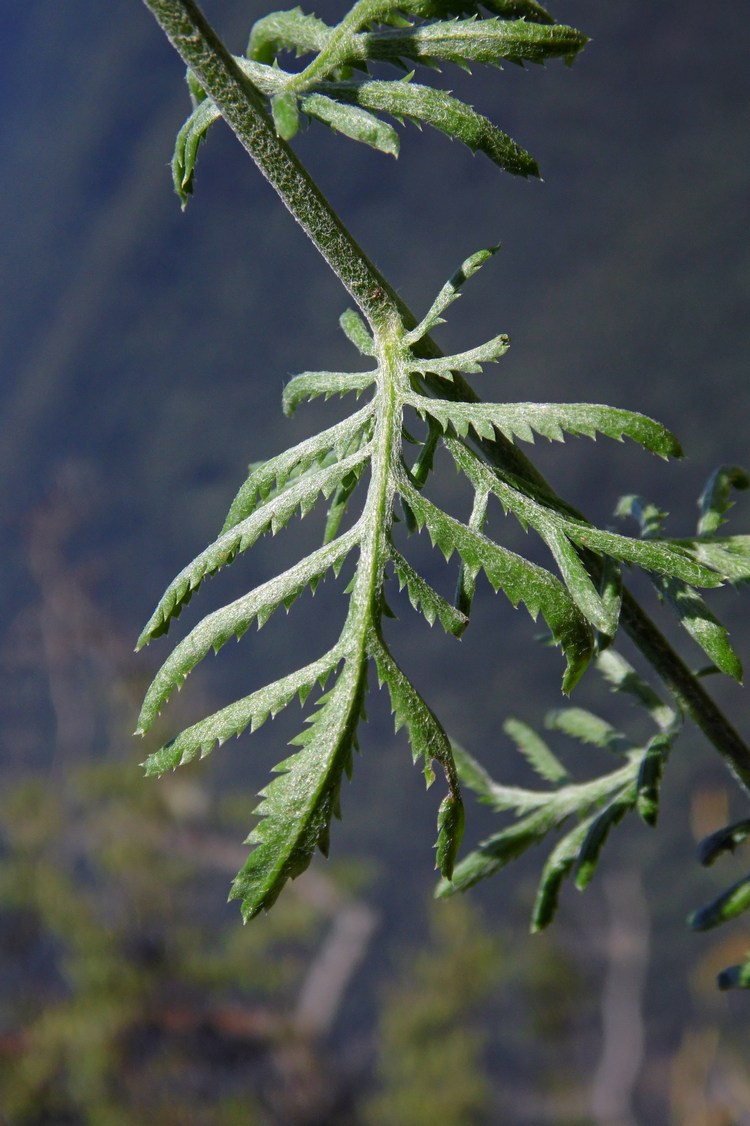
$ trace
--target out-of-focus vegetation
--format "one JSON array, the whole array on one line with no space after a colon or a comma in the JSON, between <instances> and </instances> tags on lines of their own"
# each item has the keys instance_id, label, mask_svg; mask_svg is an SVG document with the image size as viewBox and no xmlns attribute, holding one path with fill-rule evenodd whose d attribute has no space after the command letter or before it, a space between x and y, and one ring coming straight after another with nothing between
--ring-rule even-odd
<instances>
[{"instance_id":1,"label":"out-of-focus vegetation","mask_svg":"<svg viewBox=\"0 0 750 1126\"><path fill-rule=\"evenodd\" d=\"M258 284L258 258L287 258L279 220L227 137L214 139L222 159L206 160L194 213L181 218L170 193L164 141L182 118L178 69L137 3L44 0L7 7L4 89L14 95L1 124L10 220L4 230L0 460L3 482L2 808L3 884L31 867L16 819L40 782L50 822L41 827L35 865L81 907L36 906L33 878L1 915L0 1121L35 1120L84 1122L87 1108L72 1103L70 1071L60 1064L43 1097L22 1078L42 1065L24 1059L48 1009L85 1013L103 1070L96 1082L108 1100L119 1086L120 1038L109 1055L99 1050L98 1005L81 1006L61 963L82 959L74 928L93 936L100 965L137 984L135 1008L112 986L125 1026L153 996L155 976L137 965L125 933L142 933L124 914L135 884L154 929L192 927L196 951L230 949L240 977L195 981L185 938L171 937L177 971L162 971L193 1016L231 1003L280 1016L284 1027L332 917L295 902L288 906L299 937L277 936L287 974L281 982L271 961L256 975L258 951L277 949L221 913L200 871L188 877L178 851L152 843L151 862L124 878L110 860L86 856L98 814L87 802L95 792L121 827L124 851L148 852L126 828L131 814L162 838L223 821L221 791L198 800L192 784L164 793L142 783L130 737L140 685L130 663L130 625L182 557L214 532L215 513L230 497L249 442L264 457L282 439L246 405L248 380L275 418L282 373L299 370L323 348L333 368L343 356L327 330L342 298L311 262L288 269L277 291ZM691 497L722 446L741 462L748 443L736 420L747 413L748 173L748 23L738 0L707 21L704 6L670 0L650 13L647 37L637 7L569 1L564 18L587 27L595 42L573 85L551 67L533 77L547 119L543 187L517 192L498 222L500 280L487 285L485 297L514 337L506 380L518 398L562 380L572 398L592 397L605 377L613 403L642 406L674 428L691 455L674 473ZM746 953L747 937L682 936L682 921L714 877L684 864L692 842L732 817L722 773L700 763L692 745L669 766L672 797L655 842L632 832L611 864L614 875L635 865L643 870L647 911L629 917L646 957L629 997L645 1046L634 1075L618 1077L633 1119L683 1126L735 1126L749 1120L745 1005L714 994L715 972ZM494 1110L476 1111L483 1126L509 1120L515 1126L592 1126L590 1091L608 1041L599 987L627 958L621 923L611 928L611 900L593 888L561 919L557 951L518 930L506 958L525 960L498 994L454 1022L483 1029L477 1085L492 1088ZM414 873L401 865L392 832L421 839L432 828L390 753L391 727L381 748L405 795L390 821L382 815L381 784L371 774L350 820L363 851L377 841L385 863L400 866L395 901L373 882L367 895L387 921L325 1036L315 1041L328 1092L341 1060L355 1057L343 1085L359 1099L375 1094L376 1012L402 954L419 946L427 960L448 947L423 948L423 903ZM336 189L407 294L428 298L446 263L487 235L476 218L497 204L497 180L476 161L453 153L447 181L470 178L473 205L420 256L402 253L415 224L428 228L441 195L399 168L382 208L354 198L345 179ZM456 732L473 748L511 755L491 734L511 708L531 720L544 679L488 673L487 652L519 651L512 614L466 635L463 668L445 664L441 691L456 720L476 683L496 704ZM249 1041L230 1031L220 1049L244 1059L230 1074L241 1089L239 1122L274 1120L254 1077L278 1073L244 1062L268 1037ZM534 892L532 874L520 870L483 897L485 927L505 941L505 921L527 919ZM228 883L259 769L240 758L223 783L243 812L227 811ZM209 1057L189 1027L154 1037L190 1081ZM601 450L597 516L610 518L622 450ZM247 15L231 0L213 0L210 9L241 50ZM302 331L264 345L264 330L285 302L294 303ZM589 471L572 445L569 493L582 495ZM107 499L72 527L69 514L94 491ZM94 881L107 882L106 911L92 914ZM244 990L248 978L279 981L279 992ZM747 619L740 616L732 638L747 658ZM528 77L510 67L500 78L510 92ZM668 475L650 463L636 471L659 478L659 497ZM689 415L680 417L676 387L688 387ZM52 913L72 921L72 934L52 929ZM64 496L51 484L62 462L68 486ZM609 146L620 149L615 162L591 159ZM86 1059L67 1051L68 1068L87 1070ZM267 352L248 370L249 342ZM679 38L670 29L678 8L686 19ZM529 105L525 94L512 109L520 124ZM86 473L70 472L70 456L85 458ZM626 51L638 43L637 79ZM200 420L202 458L191 454ZM432 678L446 655L435 645ZM136 1055L143 1076L154 1060Z\"/></svg>"}]
</instances>

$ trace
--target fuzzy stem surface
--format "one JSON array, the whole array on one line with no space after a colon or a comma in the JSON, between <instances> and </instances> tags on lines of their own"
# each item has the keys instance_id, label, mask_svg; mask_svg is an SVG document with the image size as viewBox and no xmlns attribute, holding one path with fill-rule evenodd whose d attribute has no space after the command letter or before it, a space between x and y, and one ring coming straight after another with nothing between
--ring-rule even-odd
<instances>
[{"instance_id":1,"label":"fuzzy stem surface","mask_svg":"<svg viewBox=\"0 0 750 1126\"><path fill-rule=\"evenodd\" d=\"M194 0L143 0L184 62L194 73L250 156L376 330L385 329L397 314L406 329L416 326L417 319L360 247L286 143L278 135L265 110L261 96L239 67ZM750 792L750 748L632 596L624 592L621 625L684 709L724 759L739 782ZM495 441L483 440L479 443L488 462L499 470L523 478L564 504L521 450L510 441L499 435ZM478 403L479 397L457 372L449 389L439 381L440 395ZM427 336L419 343L426 356L438 356L442 353Z\"/></svg>"}]
</instances>

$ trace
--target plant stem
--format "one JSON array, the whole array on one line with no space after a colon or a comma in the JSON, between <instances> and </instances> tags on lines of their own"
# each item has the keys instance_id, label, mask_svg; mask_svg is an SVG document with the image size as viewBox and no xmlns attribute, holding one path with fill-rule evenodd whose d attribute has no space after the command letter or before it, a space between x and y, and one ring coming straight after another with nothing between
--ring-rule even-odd
<instances>
[{"instance_id":1,"label":"plant stem","mask_svg":"<svg viewBox=\"0 0 750 1126\"><path fill-rule=\"evenodd\" d=\"M241 70L194 0L144 0L175 49L206 90L245 149L374 327L379 327L396 312L403 317L408 311L385 279L355 241L289 147L277 135L259 94Z\"/></svg>"},{"instance_id":2,"label":"plant stem","mask_svg":"<svg viewBox=\"0 0 750 1126\"><path fill-rule=\"evenodd\" d=\"M179 54L200 81L250 156L376 330L386 328L397 316L408 330L417 324L416 318L350 234L296 156L276 133L258 92L241 70L194 0L143 0ZM750 749L633 597L624 592L621 625L682 706L723 757L738 780L750 792ZM482 440L480 444L485 457L496 468L530 482L558 504L570 511L519 448L500 435L495 441ZM440 395L472 402L480 399L457 372L449 389L440 381ZM440 356L440 351L427 336L420 343L420 351L429 356ZM592 571L596 571L597 561L591 556Z\"/></svg>"}]
</instances>

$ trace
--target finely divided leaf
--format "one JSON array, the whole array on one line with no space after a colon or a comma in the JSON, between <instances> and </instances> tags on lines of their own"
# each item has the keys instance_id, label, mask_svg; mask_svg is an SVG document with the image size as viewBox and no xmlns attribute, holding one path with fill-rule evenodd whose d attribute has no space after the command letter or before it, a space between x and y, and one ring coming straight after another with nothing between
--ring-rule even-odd
<instances>
[{"instance_id":1,"label":"finely divided leaf","mask_svg":"<svg viewBox=\"0 0 750 1126\"><path fill-rule=\"evenodd\" d=\"M728 631L716 617L698 593L686 584L673 579L662 578L656 584L660 592L676 612L682 625L720 671L738 681L742 681L742 664L736 652L730 643Z\"/></svg>"},{"instance_id":2,"label":"finely divided leaf","mask_svg":"<svg viewBox=\"0 0 750 1126\"><path fill-rule=\"evenodd\" d=\"M726 580L733 583L750 581L750 535L738 535L736 536L710 539L672 540L674 544L697 561L713 569Z\"/></svg>"},{"instance_id":3,"label":"finely divided leaf","mask_svg":"<svg viewBox=\"0 0 750 1126\"><path fill-rule=\"evenodd\" d=\"M398 665L381 639L373 638L370 643L380 682L388 687L396 731L405 726L408 730L414 762L422 758L424 775L429 786L434 779L433 760L437 760L452 772L455 768L450 741L436 717Z\"/></svg>"},{"instance_id":4,"label":"finely divided leaf","mask_svg":"<svg viewBox=\"0 0 750 1126\"><path fill-rule=\"evenodd\" d=\"M550 522L550 526L540 531L551 551L567 589L584 616L595 628L607 637L613 637L617 628L620 607L616 600L605 605L593 581L576 549L561 529Z\"/></svg>"},{"instance_id":5,"label":"finely divided leaf","mask_svg":"<svg viewBox=\"0 0 750 1126\"><path fill-rule=\"evenodd\" d=\"M339 325L347 338L362 355L373 357L377 354L374 338L359 313L352 309L348 309L339 317Z\"/></svg>"},{"instance_id":6,"label":"finely divided leaf","mask_svg":"<svg viewBox=\"0 0 750 1126\"><path fill-rule=\"evenodd\" d=\"M593 816L586 819L568 833L559 841L550 854L541 873L537 894L532 913L531 928L532 933L538 933L551 924L556 914L559 902L559 897L563 882L573 870L582 845L594 820Z\"/></svg>"},{"instance_id":7,"label":"finely divided leaf","mask_svg":"<svg viewBox=\"0 0 750 1126\"><path fill-rule=\"evenodd\" d=\"M645 709L654 723L662 730L671 730L678 718L673 708L665 704L651 686L642 678L622 655L613 649L609 649L597 655L596 668L612 686L614 691L631 695L639 705Z\"/></svg>"},{"instance_id":8,"label":"finely divided leaf","mask_svg":"<svg viewBox=\"0 0 750 1126\"><path fill-rule=\"evenodd\" d=\"M688 924L693 930L700 931L711 929L736 917L750 908L750 874L736 882L728 889L704 907L694 912L688 919Z\"/></svg>"},{"instance_id":9,"label":"finely divided leaf","mask_svg":"<svg viewBox=\"0 0 750 1126\"><path fill-rule=\"evenodd\" d=\"M255 812L261 818L246 842L256 846L233 883L230 898L242 900L242 913L246 921L272 906L287 880L295 878L307 868L317 847L327 855L331 818L338 814L340 788L343 774L349 771L366 688L366 661L353 655L348 657L331 690L321 699L306 731L295 740L303 748L275 768L281 773L261 793L262 801Z\"/></svg>"},{"instance_id":10,"label":"finely divided leaf","mask_svg":"<svg viewBox=\"0 0 750 1126\"><path fill-rule=\"evenodd\" d=\"M294 51L297 57L306 54L320 52L327 43L332 32L331 28L316 16L305 14L299 7L289 11L275 12L256 21L252 28L246 52L247 58L266 64L272 64L276 56L283 50Z\"/></svg>"},{"instance_id":11,"label":"finely divided leaf","mask_svg":"<svg viewBox=\"0 0 750 1126\"><path fill-rule=\"evenodd\" d=\"M480 12L479 0L404 0L399 5L399 11L427 18L438 16L442 18L457 17ZM482 7L505 19L522 18L530 22L554 24L556 20L535 0L490 0L482 3Z\"/></svg>"},{"instance_id":12,"label":"finely divided leaf","mask_svg":"<svg viewBox=\"0 0 750 1126\"><path fill-rule=\"evenodd\" d=\"M285 141L291 140L299 130L299 109L296 95L290 92L275 94L271 99L271 105L272 115L277 134Z\"/></svg>"},{"instance_id":13,"label":"finely divided leaf","mask_svg":"<svg viewBox=\"0 0 750 1126\"><path fill-rule=\"evenodd\" d=\"M575 885L580 890L585 890L593 876L603 847L610 832L632 808L635 800L636 788L634 784L625 789L600 813L592 820L580 849L575 868Z\"/></svg>"},{"instance_id":14,"label":"finely divided leaf","mask_svg":"<svg viewBox=\"0 0 750 1126\"><path fill-rule=\"evenodd\" d=\"M665 763L678 729L676 724L670 733L659 733L649 741L640 763L636 785L637 789L637 799L636 806L639 814L646 824L654 826L658 818L659 791Z\"/></svg>"},{"instance_id":15,"label":"finely divided leaf","mask_svg":"<svg viewBox=\"0 0 750 1126\"><path fill-rule=\"evenodd\" d=\"M436 858L435 867L445 879L450 880L454 871L455 861L463 834L465 822L465 812L463 804L459 798L450 793L442 800L438 814L438 837L436 843Z\"/></svg>"},{"instance_id":16,"label":"finely divided leaf","mask_svg":"<svg viewBox=\"0 0 750 1126\"><path fill-rule=\"evenodd\" d=\"M618 752L628 751L632 746L620 732L607 721L583 708L571 707L549 711L545 721L546 727L551 730L559 730L583 743Z\"/></svg>"},{"instance_id":17,"label":"finely divided leaf","mask_svg":"<svg viewBox=\"0 0 750 1126\"><path fill-rule=\"evenodd\" d=\"M697 562L681 541L662 541L634 539L598 529L578 518L570 518L533 495L530 486L524 484L524 491L512 486L488 467L477 455L458 440L447 438L445 443L460 469L464 471L478 490L491 490L499 499L506 510L512 511L525 527L532 526L545 540L554 539L557 532L563 532L568 539L579 546L623 562L634 563L642 568L673 576L693 585L707 587L722 586L722 575ZM694 541L700 545L705 541Z\"/></svg>"},{"instance_id":18,"label":"finely divided leaf","mask_svg":"<svg viewBox=\"0 0 750 1126\"><path fill-rule=\"evenodd\" d=\"M733 852L750 837L750 819L743 819L713 833L701 842L699 850L700 863L705 866L711 866L719 856L726 852Z\"/></svg>"}]
</instances>

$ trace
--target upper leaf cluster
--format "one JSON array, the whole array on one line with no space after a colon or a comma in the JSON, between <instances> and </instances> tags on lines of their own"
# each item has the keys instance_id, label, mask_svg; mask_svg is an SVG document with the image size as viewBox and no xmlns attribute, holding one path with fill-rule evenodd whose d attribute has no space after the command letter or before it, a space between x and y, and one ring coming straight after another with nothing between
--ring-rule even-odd
<instances>
[{"instance_id":1,"label":"upper leaf cluster","mask_svg":"<svg viewBox=\"0 0 750 1126\"><path fill-rule=\"evenodd\" d=\"M359 0L338 25L332 26L298 8L268 15L254 24L245 56L235 60L259 93L266 97L278 135L288 141L297 133L302 118L314 119L348 137L396 157L400 139L391 121L424 123L484 154L505 170L522 176L539 175L535 159L494 124L458 98L435 86L411 81L418 65L433 74L445 62L467 69L473 63L499 67L506 61L521 64L560 57L571 63L588 39L575 29L557 23L535 0L492 0L484 5L490 16L470 0ZM178 135L173 161L174 186L185 206L192 187L197 150L208 128L221 114L193 77L188 77L195 108ZM286 71L278 60L287 53L298 57L315 56L301 71ZM372 65L389 64L402 72L397 79L381 79L371 74Z\"/></svg>"}]
</instances>

